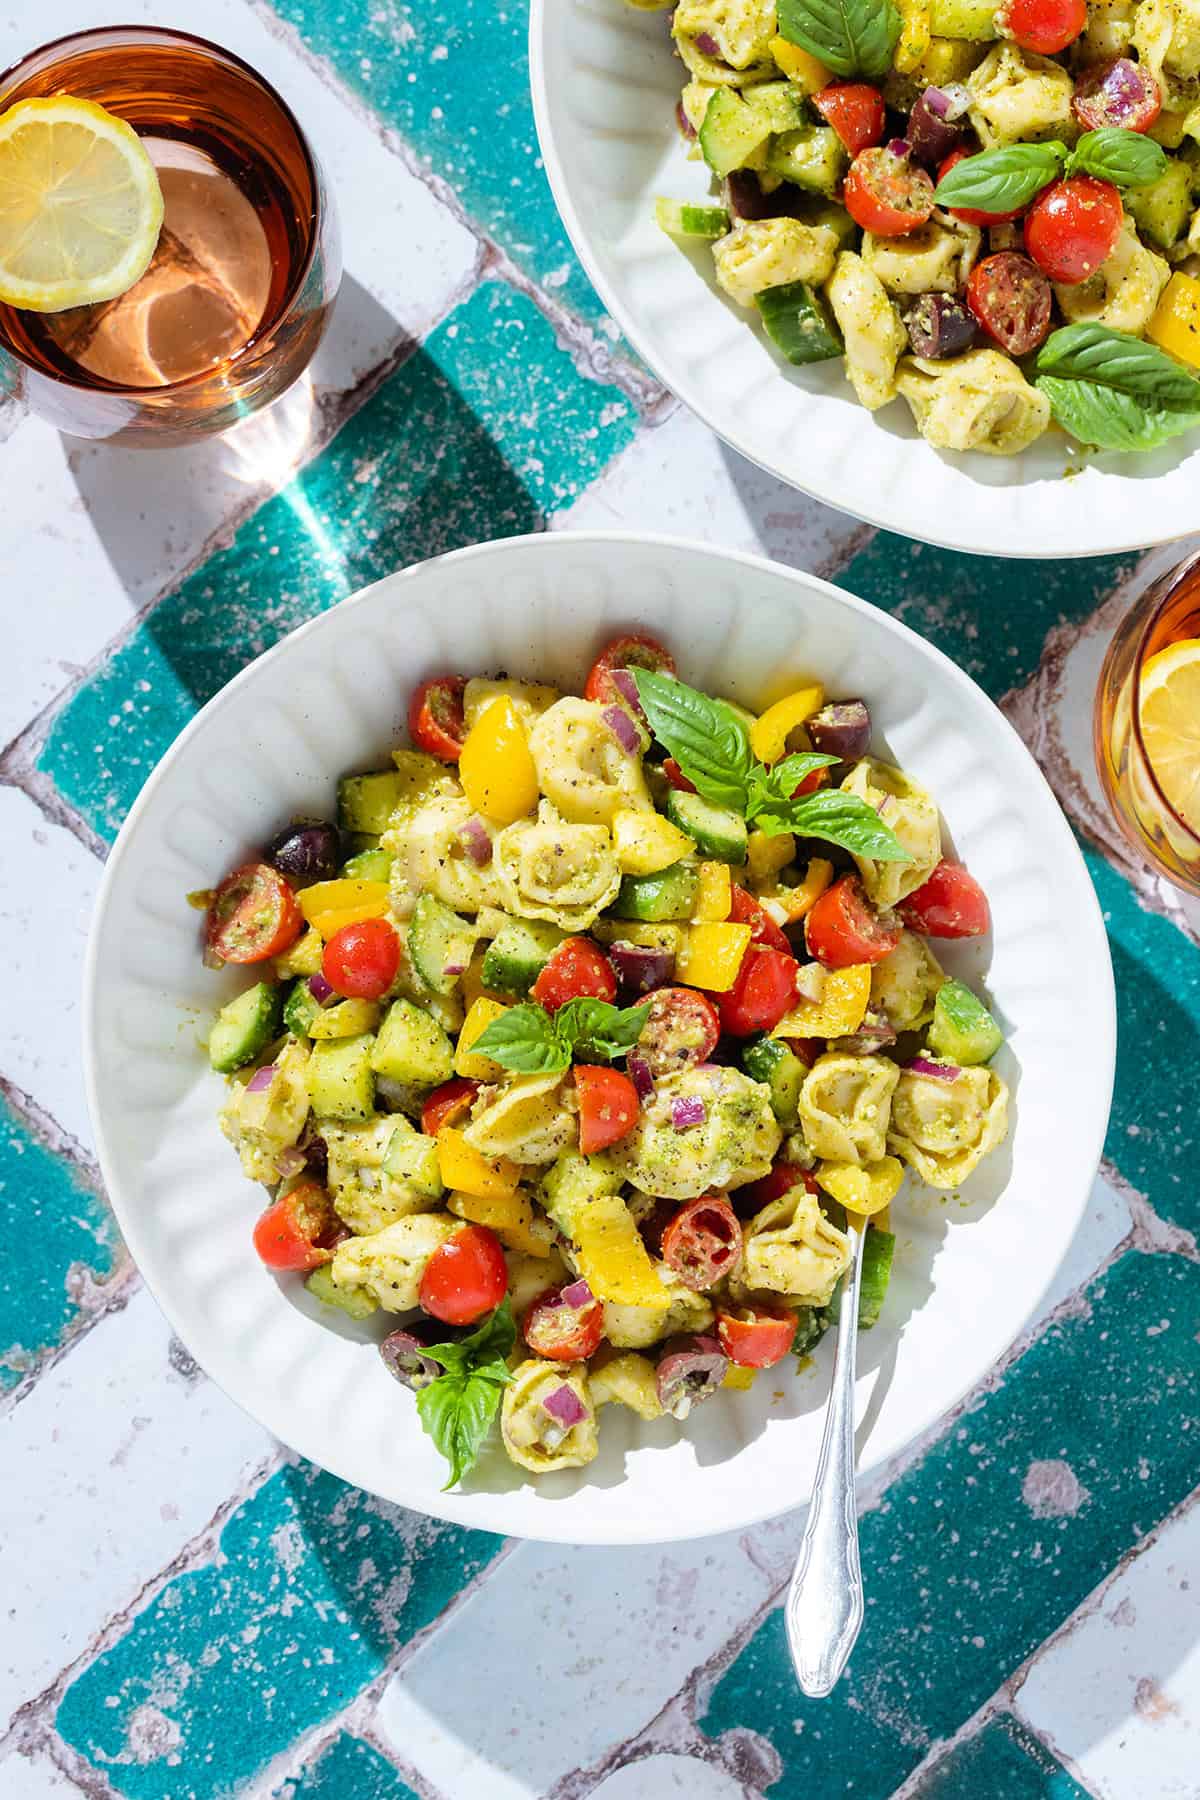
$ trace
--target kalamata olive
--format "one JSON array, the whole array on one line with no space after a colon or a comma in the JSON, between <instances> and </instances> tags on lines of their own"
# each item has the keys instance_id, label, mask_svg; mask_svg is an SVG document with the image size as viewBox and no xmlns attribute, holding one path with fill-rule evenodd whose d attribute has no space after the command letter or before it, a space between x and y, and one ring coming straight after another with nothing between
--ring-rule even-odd
<instances>
[{"instance_id":1,"label":"kalamata olive","mask_svg":"<svg viewBox=\"0 0 1200 1800\"><path fill-rule=\"evenodd\" d=\"M918 298L905 316L904 320L910 343L915 354L928 359L942 359L959 354L970 347L976 336L976 323L968 308L952 296L942 293L925 293Z\"/></svg>"},{"instance_id":2,"label":"kalamata olive","mask_svg":"<svg viewBox=\"0 0 1200 1800\"><path fill-rule=\"evenodd\" d=\"M328 823L318 822L290 826L278 834L267 849L267 859L280 873L297 882L313 882L331 878L336 872L340 856L340 841L337 829Z\"/></svg>"},{"instance_id":3,"label":"kalamata olive","mask_svg":"<svg viewBox=\"0 0 1200 1800\"><path fill-rule=\"evenodd\" d=\"M447 1342L454 1334L450 1327L430 1321L416 1321L412 1325L392 1331L379 1346L384 1365L397 1381L416 1392L427 1387L443 1373L442 1365L424 1353L429 1344Z\"/></svg>"},{"instance_id":4,"label":"kalamata olive","mask_svg":"<svg viewBox=\"0 0 1200 1800\"><path fill-rule=\"evenodd\" d=\"M910 154L915 161L930 169L935 168L963 142L965 117L952 116L954 108L947 90L927 88L916 101L911 110L906 134Z\"/></svg>"},{"instance_id":5,"label":"kalamata olive","mask_svg":"<svg viewBox=\"0 0 1200 1800\"><path fill-rule=\"evenodd\" d=\"M668 1339L657 1365L656 1380L658 1398L665 1412L678 1420L685 1420L695 1406L719 1389L729 1366L729 1361L717 1337L708 1335L686 1335Z\"/></svg>"},{"instance_id":6,"label":"kalamata olive","mask_svg":"<svg viewBox=\"0 0 1200 1800\"><path fill-rule=\"evenodd\" d=\"M656 989L669 985L674 979L675 952L645 947L618 940L609 946L608 955L617 977L622 996L636 999Z\"/></svg>"},{"instance_id":7,"label":"kalamata olive","mask_svg":"<svg viewBox=\"0 0 1200 1800\"><path fill-rule=\"evenodd\" d=\"M837 1053L851 1055L868 1055L892 1046L897 1042L897 1033L885 1016L868 1012L856 1033L835 1040L832 1047Z\"/></svg>"},{"instance_id":8,"label":"kalamata olive","mask_svg":"<svg viewBox=\"0 0 1200 1800\"><path fill-rule=\"evenodd\" d=\"M806 729L814 750L822 754L833 755L844 761L852 761L864 755L869 745L872 727L869 709L864 701L858 698L828 704L807 721Z\"/></svg>"}]
</instances>

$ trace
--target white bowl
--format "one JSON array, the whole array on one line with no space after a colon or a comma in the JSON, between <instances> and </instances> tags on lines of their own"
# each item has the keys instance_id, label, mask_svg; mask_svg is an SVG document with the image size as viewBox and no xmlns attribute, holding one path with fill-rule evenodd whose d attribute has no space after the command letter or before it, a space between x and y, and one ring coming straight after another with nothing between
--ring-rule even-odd
<instances>
[{"instance_id":1,"label":"white bowl","mask_svg":"<svg viewBox=\"0 0 1200 1800\"><path fill-rule=\"evenodd\" d=\"M504 1534L597 1543L663 1541L741 1526L801 1503L811 1491L832 1346L804 1373L782 1368L747 1394L720 1394L686 1424L643 1424L618 1406L602 1414L601 1456L587 1468L531 1483L496 1450L464 1490L442 1494L443 1465L420 1427L412 1399L382 1368L375 1325L332 1327L295 1279L275 1281L254 1257L249 1234L262 1200L217 1129L222 1081L209 1070L198 1039L215 1006L242 984L232 970L217 978L200 966L200 921L184 896L212 884L296 814L329 815L339 773L381 764L400 735L409 690L431 672L508 669L577 688L598 645L620 628L647 627L675 647L684 678L752 704L785 680L819 675L834 695L866 695L882 747L937 795L954 844L990 893L994 935L947 959L958 972L981 976L1010 1038L1001 1063L1014 1088L1014 1133L958 1199L922 1191L896 1203L897 1270L881 1323L860 1341L860 1410L867 1417L863 1467L897 1452L983 1375L1033 1312L1073 1236L1099 1158L1114 1068L1114 1002L1106 939L1092 887L1069 829L1033 760L995 707L963 673L901 623L813 577L681 542L610 534L514 538L447 556L386 579L303 627L247 668L203 709L150 776L111 854L92 932L85 983L85 1072L102 1167L126 1241L173 1327L208 1374L280 1439L344 1479L411 1507Z\"/></svg>"},{"instance_id":2,"label":"white bowl","mask_svg":"<svg viewBox=\"0 0 1200 1800\"><path fill-rule=\"evenodd\" d=\"M957 549L1011 556L1072 556L1122 550L1165 541L1195 529L1200 437L1195 434L1148 455L1080 454L1053 430L1019 458L937 452L920 437L902 398L872 416L857 404L838 359L800 371L785 363L747 313L717 288L708 246L686 253L653 222L655 197L701 198L710 192L706 165L688 160L674 119L685 71L670 44L666 12L640 12L621 0L531 0L530 55L534 107L543 159L565 227L600 296L628 340L664 383L734 449L797 488L878 525Z\"/></svg>"}]
</instances>

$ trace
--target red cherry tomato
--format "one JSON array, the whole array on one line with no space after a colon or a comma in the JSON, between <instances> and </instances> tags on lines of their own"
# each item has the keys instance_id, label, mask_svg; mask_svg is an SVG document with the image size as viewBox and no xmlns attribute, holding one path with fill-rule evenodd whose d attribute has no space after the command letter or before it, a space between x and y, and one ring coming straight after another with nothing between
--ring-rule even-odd
<instances>
[{"instance_id":1,"label":"red cherry tomato","mask_svg":"<svg viewBox=\"0 0 1200 1800\"><path fill-rule=\"evenodd\" d=\"M990 907L982 887L963 865L943 860L920 888L900 902L897 910L905 924L926 936L951 939L984 935L990 928Z\"/></svg>"},{"instance_id":2,"label":"red cherry tomato","mask_svg":"<svg viewBox=\"0 0 1200 1800\"><path fill-rule=\"evenodd\" d=\"M577 1286L587 1285L574 1283L562 1289L549 1289L531 1305L522 1322L522 1333L529 1348L538 1356L555 1361L583 1360L594 1354L604 1337L604 1317L602 1303L591 1297L574 1305L565 1297Z\"/></svg>"},{"instance_id":3,"label":"red cherry tomato","mask_svg":"<svg viewBox=\"0 0 1200 1800\"><path fill-rule=\"evenodd\" d=\"M468 1111L480 1086L479 1082L471 1078L456 1078L440 1085L429 1095L424 1104L421 1117L422 1131L429 1136L435 1136L441 1127L452 1123Z\"/></svg>"},{"instance_id":4,"label":"red cherry tomato","mask_svg":"<svg viewBox=\"0 0 1200 1800\"><path fill-rule=\"evenodd\" d=\"M631 1079L624 1073L611 1067L577 1064L574 1069L574 1082L579 1104L579 1151L586 1156L602 1150L626 1137L636 1124L639 1108L637 1091Z\"/></svg>"},{"instance_id":5,"label":"red cherry tomato","mask_svg":"<svg viewBox=\"0 0 1200 1800\"><path fill-rule=\"evenodd\" d=\"M1083 31L1087 22L1087 0L1003 0L997 22L1005 35L1010 36L1023 50L1051 57L1068 47Z\"/></svg>"},{"instance_id":6,"label":"red cherry tomato","mask_svg":"<svg viewBox=\"0 0 1200 1800\"><path fill-rule=\"evenodd\" d=\"M792 954L792 947L782 930L759 903L745 890L736 883L732 885L732 904L729 918L733 922L751 925L752 943L760 943L788 955Z\"/></svg>"},{"instance_id":7,"label":"red cherry tomato","mask_svg":"<svg viewBox=\"0 0 1200 1800\"><path fill-rule=\"evenodd\" d=\"M824 1053L824 1043L821 1039L810 1038L790 1037L782 1040L807 1068L811 1068L820 1055Z\"/></svg>"},{"instance_id":8,"label":"red cherry tomato","mask_svg":"<svg viewBox=\"0 0 1200 1800\"><path fill-rule=\"evenodd\" d=\"M858 225L878 236L902 236L920 227L932 215L934 188L929 174L904 156L897 156L889 148L875 147L861 151L855 158L844 181L843 204Z\"/></svg>"},{"instance_id":9,"label":"red cherry tomato","mask_svg":"<svg viewBox=\"0 0 1200 1800\"><path fill-rule=\"evenodd\" d=\"M663 774L670 786L681 792L696 793L695 785L684 775L677 761L673 758L667 756L661 765Z\"/></svg>"},{"instance_id":10,"label":"red cherry tomato","mask_svg":"<svg viewBox=\"0 0 1200 1800\"><path fill-rule=\"evenodd\" d=\"M965 223L983 227L988 227L1013 220L1020 216L1021 207L1011 211L992 213L969 207L952 207L947 209L952 216ZM937 176L939 183L955 165L973 153L961 147L953 149L939 166Z\"/></svg>"},{"instance_id":11,"label":"red cherry tomato","mask_svg":"<svg viewBox=\"0 0 1200 1800\"><path fill-rule=\"evenodd\" d=\"M424 1270L419 1289L419 1304L427 1314L453 1326L471 1324L499 1305L507 1290L507 1267L499 1240L486 1226L465 1225L435 1249Z\"/></svg>"},{"instance_id":12,"label":"red cherry tomato","mask_svg":"<svg viewBox=\"0 0 1200 1800\"><path fill-rule=\"evenodd\" d=\"M750 1217L797 1185L804 1185L811 1194L819 1191L814 1176L795 1163L781 1159L774 1164L769 1174L736 1190L736 1198L739 1208Z\"/></svg>"},{"instance_id":13,"label":"red cherry tomato","mask_svg":"<svg viewBox=\"0 0 1200 1800\"><path fill-rule=\"evenodd\" d=\"M431 679L419 685L412 696L408 713L409 734L416 748L447 762L458 762L467 731L463 709L464 677L445 676Z\"/></svg>"},{"instance_id":14,"label":"red cherry tomato","mask_svg":"<svg viewBox=\"0 0 1200 1800\"><path fill-rule=\"evenodd\" d=\"M656 990L649 996L650 1009L639 1038L636 1053L655 1078L679 1072L709 1059L717 1044L720 1034L720 1018L716 1008L707 996L697 990L681 987L668 987Z\"/></svg>"},{"instance_id":15,"label":"red cherry tomato","mask_svg":"<svg viewBox=\"0 0 1200 1800\"><path fill-rule=\"evenodd\" d=\"M1001 251L976 263L968 278L966 294L967 306L985 332L1012 356L1020 356L1037 347L1045 338L1050 327L1053 296L1047 278L1029 258L1016 251Z\"/></svg>"},{"instance_id":16,"label":"red cherry tomato","mask_svg":"<svg viewBox=\"0 0 1200 1800\"><path fill-rule=\"evenodd\" d=\"M767 1368L778 1363L786 1356L794 1341L797 1327L797 1314L759 1304L754 1306L720 1311L717 1316L717 1331L722 1347L732 1363L740 1367Z\"/></svg>"},{"instance_id":17,"label":"red cherry tomato","mask_svg":"<svg viewBox=\"0 0 1200 1800\"><path fill-rule=\"evenodd\" d=\"M689 1201L677 1211L663 1232L661 1254L668 1267L691 1289L703 1292L734 1272L742 1259L742 1227L732 1206L725 1194L715 1193Z\"/></svg>"},{"instance_id":18,"label":"red cherry tomato","mask_svg":"<svg viewBox=\"0 0 1200 1800\"><path fill-rule=\"evenodd\" d=\"M716 997L722 1029L734 1036L746 1036L758 1031L770 1031L796 1001L795 978L798 966L795 958L776 949L750 943L732 988Z\"/></svg>"},{"instance_id":19,"label":"red cherry tomato","mask_svg":"<svg viewBox=\"0 0 1200 1800\"><path fill-rule=\"evenodd\" d=\"M869 84L852 82L834 82L812 96L812 104L834 130L852 157L867 147L878 144L884 135L886 120L885 105L880 91Z\"/></svg>"},{"instance_id":20,"label":"red cherry tomato","mask_svg":"<svg viewBox=\"0 0 1200 1800\"><path fill-rule=\"evenodd\" d=\"M629 705L629 699L612 680L612 670L640 669L675 674L676 667L673 657L659 641L648 634L630 633L614 639L603 649L590 670L584 689L585 699L605 706L617 702Z\"/></svg>"},{"instance_id":21,"label":"red cherry tomato","mask_svg":"<svg viewBox=\"0 0 1200 1800\"><path fill-rule=\"evenodd\" d=\"M1106 261L1119 237L1124 212L1119 191L1114 185L1087 175L1075 175L1047 186L1035 199L1026 218L1024 229L1025 246L1031 258L1051 281L1072 285L1082 282Z\"/></svg>"},{"instance_id":22,"label":"red cherry tomato","mask_svg":"<svg viewBox=\"0 0 1200 1800\"><path fill-rule=\"evenodd\" d=\"M400 959L400 941L393 927L385 919L371 919L343 926L330 937L324 948L322 963L323 975L333 988L343 996L371 1000L380 999L395 981Z\"/></svg>"},{"instance_id":23,"label":"red cherry tomato","mask_svg":"<svg viewBox=\"0 0 1200 1800\"><path fill-rule=\"evenodd\" d=\"M824 892L815 903L806 920L806 940L809 951L828 969L881 962L899 943L901 932L899 924L886 923L865 899L860 879L855 875L845 875Z\"/></svg>"},{"instance_id":24,"label":"red cherry tomato","mask_svg":"<svg viewBox=\"0 0 1200 1800\"><path fill-rule=\"evenodd\" d=\"M261 1214L254 1228L253 1241L255 1249L265 1265L273 1270L307 1272L328 1261L333 1253L327 1244L337 1230L338 1222L326 1190L315 1181L303 1180L279 1198Z\"/></svg>"},{"instance_id":25,"label":"red cherry tomato","mask_svg":"<svg viewBox=\"0 0 1200 1800\"><path fill-rule=\"evenodd\" d=\"M570 1000L579 997L592 997L611 1002L615 999L617 988L612 966L594 943L581 935L564 939L554 950L532 985L531 998L549 1012L553 1012Z\"/></svg>"},{"instance_id":26,"label":"red cherry tomato","mask_svg":"<svg viewBox=\"0 0 1200 1800\"><path fill-rule=\"evenodd\" d=\"M811 771L809 775L805 776L793 791L792 797L797 798L809 795L824 787L830 778L828 768L822 767Z\"/></svg>"},{"instance_id":27,"label":"red cherry tomato","mask_svg":"<svg viewBox=\"0 0 1200 1800\"><path fill-rule=\"evenodd\" d=\"M283 952L300 934L304 921L293 890L281 875L264 863L249 863L230 874L217 889L207 914L206 935L208 949L225 962L237 964L258 963Z\"/></svg>"},{"instance_id":28,"label":"red cherry tomato","mask_svg":"<svg viewBox=\"0 0 1200 1800\"><path fill-rule=\"evenodd\" d=\"M1085 129L1122 128L1145 133L1158 117L1161 109L1161 88L1148 69L1128 58L1114 58L1088 67L1078 78L1072 105L1077 119Z\"/></svg>"}]
</instances>

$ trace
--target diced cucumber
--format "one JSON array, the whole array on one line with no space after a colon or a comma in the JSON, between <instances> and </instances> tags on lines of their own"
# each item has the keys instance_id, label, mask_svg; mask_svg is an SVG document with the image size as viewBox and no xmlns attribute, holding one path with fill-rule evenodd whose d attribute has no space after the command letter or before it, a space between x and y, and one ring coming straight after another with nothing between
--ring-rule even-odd
<instances>
[{"instance_id":1,"label":"diced cucumber","mask_svg":"<svg viewBox=\"0 0 1200 1800\"><path fill-rule=\"evenodd\" d=\"M670 236L713 241L725 235L731 229L731 217L726 209L718 206L679 201L660 196L655 202L655 219L660 228Z\"/></svg>"},{"instance_id":2,"label":"diced cucumber","mask_svg":"<svg viewBox=\"0 0 1200 1800\"><path fill-rule=\"evenodd\" d=\"M229 1073L253 1061L280 1031L283 989L261 981L234 999L219 1012L210 1032L209 1047L210 1065L218 1072Z\"/></svg>"},{"instance_id":3,"label":"diced cucumber","mask_svg":"<svg viewBox=\"0 0 1200 1800\"><path fill-rule=\"evenodd\" d=\"M679 862L654 875L642 876L624 875L616 898L609 910L616 917L655 922L676 919L689 919L693 910L698 883L698 873L691 864Z\"/></svg>"},{"instance_id":4,"label":"diced cucumber","mask_svg":"<svg viewBox=\"0 0 1200 1800\"><path fill-rule=\"evenodd\" d=\"M770 171L808 191L833 197L849 163L847 153L836 131L829 126L806 126L796 130L786 131L774 137L768 151L767 166Z\"/></svg>"},{"instance_id":5,"label":"diced cucumber","mask_svg":"<svg viewBox=\"0 0 1200 1800\"><path fill-rule=\"evenodd\" d=\"M859 1329L870 1329L879 1319L889 1284L896 1240L894 1235L872 1224L867 1230L861 1252L862 1262L858 1323Z\"/></svg>"},{"instance_id":6,"label":"diced cucumber","mask_svg":"<svg viewBox=\"0 0 1200 1800\"><path fill-rule=\"evenodd\" d=\"M306 1289L322 1304L339 1309L354 1320L363 1320L375 1313L378 1304L374 1297L363 1289L342 1287L335 1283L331 1271L331 1264L325 1263L310 1272L305 1282Z\"/></svg>"},{"instance_id":7,"label":"diced cucumber","mask_svg":"<svg viewBox=\"0 0 1200 1800\"><path fill-rule=\"evenodd\" d=\"M801 365L841 356L843 349L843 342L830 310L822 296L806 283L798 281L762 290L755 297L767 335L790 363Z\"/></svg>"},{"instance_id":8,"label":"diced cucumber","mask_svg":"<svg viewBox=\"0 0 1200 1800\"><path fill-rule=\"evenodd\" d=\"M319 1010L308 1026L308 1034L313 1040L322 1041L356 1036L366 1032L374 1032L379 1022L379 1007L377 1003L359 998L349 998Z\"/></svg>"},{"instance_id":9,"label":"diced cucumber","mask_svg":"<svg viewBox=\"0 0 1200 1800\"><path fill-rule=\"evenodd\" d=\"M1171 158L1158 180L1143 189L1126 188L1121 195L1126 209L1132 216L1140 232L1164 249L1171 249L1186 229L1192 211L1190 170L1184 162Z\"/></svg>"},{"instance_id":10,"label":"diced cucumber","mask_svg":"<svg viewBox=\"0 0 1200 1800\"><path fill-rule=\"evenodd\" d=\"M719 87L713 91L698 132L698 143L704 159L717 175L723 178L746 162L771 134L773 127L765 113L755 111L729 87Z\"/></svg>"},{"instance_id":11,"label":"diced cucumber","mask_svg":"<svg viewBox=\"0 0 1200 1800\"><path fill-rule=\"evenodd\" d=\"M342 833L344 846L352 857L365 851L379 849L381 844L381 839L379 834L360 832Z\"/></svg>"},{"instance_id":12,"label":"diced cucumber","mask_svg":"<svg viewBox=\"0 0 1200 1800\"><path fill-rule=\"evenodd\" d=\"M373 847L357 852L344 863L340 871L341 878L388 882L394 860L391 854L377 847Z\"/></svg>"},{"instance_id":13,"label":"diced cucumber","mask_svg":"<svg viewBox=\"0 0 1200 1800\"><path fill-rule=\"evenodd\" d=\"M798 1096L808 1069L784 1041L764 1036L744 1044L741 1057L743 1069L753 1080L766 1083L770 1090L772 1112L781 1125L792 1128L798 1121Z\"/></svg>"},{"instance_id":14,"label":"diced cucumber","mask_svg":"<svg viewBox=\"0 0 1200 1800\"><path fill-rule=\"evenodd\" d=\"M383 1172L387 1175L406 1182L420 1194L433 1200L440 1199L445 1191L440 1171L436 1140L415 1130L407 1120L400 1119L384 1157Z\"/></svg>"},{"instance_id":15,"label":"diced cucumber","mask_svg":"<svg viewBox=\"0 0 1200 1800\"><path fill-rule=\"evenodd\" d=\"M306 1066L305 1077L312 1108L318 1119L364 1122L372 1117L374 1110L374 1076L371 1063L372 1048L375 1041L369 1033L356 1037L326 1041L314 1045Z\"/></svg>"},{"instance_id":16,"label":"diced cucumber","mask_svg":"<svg viewBox=\"0 0 1200 1800\"><path fill-rule=\"evenodd\" d=\"M324 943L319 933L310 927L285 951L274 959L274 970L280 981L302 976L306 978L321 972L323 959Z\"/></svg>"},{"instance_id":17,"label":"diced cucumber","mask_svg":"<svg viewBox=\"0 0 1200 1800\"><path fill-rule=\"evenodd\" d=\"M971 990L958 980L948 980L939 988L928 1034L928 1046L938 1055L958 1064L967 1066L985 1063L1003 1044L1003 1035L989 1011Z\"/></svg>"},{"instance_id":18,"label":"diced cucumber","mask_svg":"<svg viewBox=\"0 0 1200 1800\"><path fill-rule=\"evenodd\" d=\"M494 937L485 954L481 973L484 987L497 992L525 997L554 949L562 940L565 933L551 923L509 919Z\"/></svg>"},{"instance_id":19,"label":"diced cucumber","mask_svg":"<svg viewBox=\"0 0 1200 1800\"><path fill-rule=\"evenodd\" d=\"M307 1037L310 1033L310 1027L321 1011L321 1007L310 991L307 978L300 977L295 983L288 994L282 1013L283 1024L292 1036L299 1038Z\"/></svg>"},{"instance_id":20,"label":"diced cucumber","mask_svg":"<svg viewBox=\"0 0 1200 1800\"><path fill-rule=\"evenodd\" d=\"M743 97L746 104L766 125L770 133L781 133L800 127L805 123L806 113L803 99L788 80L780 80L755 84L744 91Z\"/></svg>"},{"instance_id":21,"label":"diced cucumber","mask_svg":"<svg viewBox=\"0 0 1200 1800\"><path fill-rule=\"evenodd\" d=\"M387 829L393 812L408 794L409 784L400 771L390 770L358 776L343 777L338 786L338 824L343 831L380 835Z\"/></svg>"},{"instance_id":22,"label":"diced cucumber","mask_svg":"<svg viewBox=\"0 0 1200 1800\"><path fill-rule=\"evenodd\" d=\"M421 1007L408 999L398 999L392 1003L375 1039L369 1062L376 1073L394 1081L432 1086L448 1080L453 1072L453 1048L447 1032Z\"/></svg>"},{"instance_id":23,"label":"diced cucumber","mask_svg":"<svg viewBox=\"0 0 1200 1800\"><path fill-rule=\"evenodd\" d=\"M661 951L672 956L678 955L682 939L682 926L672 923L640 924L622 919L600 919L589 929L597 941L610 946L618 942L637 947Z\"/></svg>"},{"instance_id":24,"label":"diced cucumber","mask_svg":"<svg viewBox=\"0 0 1200 1800\"><path fill-rule=\"evenodd\" d=\"M932 0L930 11L930 28L932 37L979 41L995 39L998 35L995 21L997 9L992 0Z\"/></svg>"},{"instance_id":25,"label":"diced cucumber","mask_svg":"<svg viewBox=\"0 0 1200 1800\"><path fill-rule=\"evenodd\" d=\"M407 945L413 967L422 982L436 994L450 994L457 986L470 961L478 936L476 928L428 893L423 893L416 902L409 926Z\"/></svg>"},{"instance_id":26,"label":"diced cucumber","mask_svg":"<svg viewBox=\"0 0 1200 1800\"><path fill-rule=\"evenodd\" d=\"M731 809L717 807L699 796L672 788L668 796L666 810L668 819L693 839L701 856L732 864L741 864L747 859L748 831L744 818Z\"/></svg>"},{"instance_id":27,"label":"diced cucumber","mask_svg":"<svg viewBox=\"0 0 1200 1800\"><path fill-rule=\"evenodd\" d=\"M813 200L802 216L802 222L814 226L824 226L835 233L840 248L852 247L859 229L845 207L834 201Z\"/></svg>"}]
</instances>

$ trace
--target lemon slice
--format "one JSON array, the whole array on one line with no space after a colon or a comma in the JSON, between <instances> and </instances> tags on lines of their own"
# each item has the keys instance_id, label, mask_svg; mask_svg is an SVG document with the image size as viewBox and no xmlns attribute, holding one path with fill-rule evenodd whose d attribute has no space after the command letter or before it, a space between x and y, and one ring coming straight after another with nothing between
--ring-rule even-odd
<instances>
[{"instance_id":1,"label":"lemon slice","mask_svg":"<svg viewBox=\"0 0 1200 1800\"><path fill-rule=\"evenodd\" d=\"M1192 638L1173 643L1150 658L1142 670L1139 694L1139 714L1145 750L1164 795L1191 830L1200 834L1200 639Z\"/></svg>"},{"instance_id":2,"label":"lemon slice","mask_svg":"<svg viewBox=\"0 0 1200 1800\"><path fill-rule=\"evenodd\" d=\"M61 97L21 101L0 116L0 300L31 311L52 312L117 298L141 278L154 255L163 216L163 200L155 168L132 127L91 101Z\"/></svg>"}]
</instances>

